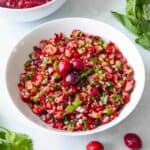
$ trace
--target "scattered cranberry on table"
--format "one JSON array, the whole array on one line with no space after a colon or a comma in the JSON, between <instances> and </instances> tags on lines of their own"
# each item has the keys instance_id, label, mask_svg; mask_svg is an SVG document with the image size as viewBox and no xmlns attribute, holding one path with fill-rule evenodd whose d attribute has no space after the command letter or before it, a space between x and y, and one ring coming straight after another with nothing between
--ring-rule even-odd
<instances>
[{"instance_id":1,"label":"scattered cranberry on table","mask_svg":"<svg viewBox=\"0 0 150 150\"><path fill-rule=\"evenodd\" d=\"M124 136L124 141L127 146L128 147L132 150L140 150L142 147L142 140L141 139L137 134L133 133L129 133Z\"/></svg>"},{"instance_id":2,"label":"scattered cranberry on table","mask_svg":"<svg viewBox=\"0 0 150 150\"><path fill-rule=\"evenodd\" d=\"M104 150L104 148L103 144L97 141L92 141L88 143L86 147L86 150Z\"/></svg>"},{"instance_id":3,"label":"scattered cranberry on table","mask_svg":"<svg viewBox=\"0 0 150 150\"><path fill-rule=\"evenodd\" d=\"M21 9L26 8L36 7L37 6L42 5L48 2L53 1L51 0L0 0L0 7L13 8Z\"/></svg>"}]
</instances>

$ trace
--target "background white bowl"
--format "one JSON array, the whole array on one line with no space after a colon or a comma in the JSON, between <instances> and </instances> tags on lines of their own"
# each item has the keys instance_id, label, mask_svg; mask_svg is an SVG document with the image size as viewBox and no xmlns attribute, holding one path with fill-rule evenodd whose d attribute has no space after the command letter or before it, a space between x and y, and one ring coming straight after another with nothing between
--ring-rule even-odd
<instances>
[{"instance_id":1,"label":"background white bowl","mask_svg":"<svg viewBox=\"0 0 150 150\"><path fill-rule=\"evenodd\" d=\"M47 16L51 14L63 5L66 0L52 0L52 1L42 5L36 7L30 8L20 9L16 9L6 8L0 7L0 18L4 18L3 19L15 22L24 22L37 20Z\"/></svg>"},{"instance_id":2,"label":"background white bowl","mask_svg":"<svg viewBox=\"0 0 150 150\"><path fill-rule=\"evenodd\" d=\"M32 31L28 34L21 40L17 44L10 55L7 65L6 72L6 82L9 94L12 100L15 105L24 116L34 123L38 125L44 129L48 129L47 131L61 134L66 135L85 135L103 131L107 129L116 125L127 117L134 109L138 103L141 97L144 88L145 80L145 72L143 62L138 52L133 44L121 33L112 27L104 23L93 20L82 18L70 18L66 19L60 19L49 22L42 25ZM23 72L23 63L28 59L28 54L32 51L32 47L38 43L42 39L48 39L53 36L54 32L62 32L68 35L73 29L79 29L85 32L91 33L92 34L99 35L105 39L113 41L120 49L123 53L134 70L135 74L136 85L134 90L131 96L131 100L125 107L121 112L118 118L109 123L105 125L100 126L93 130L89 131L75 132L59 131L55 129L49 127L44 123L35 115L33 114L28 106L22 102L19 95L19 91L17 85L20 73Z\"/></svg>"}]
</instances>

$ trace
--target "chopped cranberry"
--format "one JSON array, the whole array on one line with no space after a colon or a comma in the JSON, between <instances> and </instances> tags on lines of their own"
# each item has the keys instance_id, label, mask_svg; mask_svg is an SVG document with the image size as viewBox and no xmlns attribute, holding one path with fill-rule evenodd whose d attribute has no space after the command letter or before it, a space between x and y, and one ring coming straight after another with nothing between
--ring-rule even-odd
<instances>
[{"instance_id":1,"label":"chopped cranberry","mask_svg":"<svg viewBox=\"0 0 150 150\"><path fill-rule=\"evenodd\" d=\"M76 85L77 84L79 80L79 76L77 72L72 72L74 73L71 73L67 75L65 81L66 79L66 82L70 85Z\"/></svg>"},{"instance_id":2,"label":"chopped cranberry","mask_svg":"<svg viewBox=\"0 0 150 150\"><path fill-rule=\"evenodd\" d=\"M128 147L133 150L140 150L142 147L142 141L140 137L136 134L132 133L129 133L124 136L124 141L127 146Z\"/></svg>"},{"instance_id":3,"label":"chopped cranberry","mask_svg":"<svg viewBox=\"0 0 150 150\"><path fill-rule=\"evenodd\" d=\"M40 115L42 113L42 109L37 105L34 105L33 110L33 112Z\"/></svg>"},{"instance_id":4,"label":"chopped cranberry","mask_svg":"<svg viewBox=\"0 0 150 150\"><path fill-rule=\"evenodd\" d=\"M104 150L104 148L103 144L97 141L92 141L88 143L86 147L86 150Z\"/></svg>"},{"instance_id":5,"label":"chopped cranberry","mask_svg":"<svg viewBox=\"0 0 150 150\"><path fill-rule=\"evenodd\" d=\"M82 61L82 60L75 58L77 59L73 59L72 64L73 68L77 70L82 71L84 69L84 65Z\"/></svg>"},{"instance_id":6,"label":"chopped cranberry","mask_svg":"<svg viewBox=\"0 0 150 150\"><path fill-rule=\"evenodd\" d=\"M134 80L130 80L126 82L125 89L126 92L129 92L133 89L135 82Z\"/></svg>"},{"instance_id":7,"label":"chopped cranberry","mask_svg":"<svg viewBox=\"0 0 150 150\"><path fill-rule=\"evenodd\" d=\"M67 74L71 68L71 66L69 62L70 61L64 60L60 62L58 68L61 75L62 77L63 75L63 77L67 75Z\"/></svg>"},{"instance_id":8,"label":"chopped cranberry","mask_svg":"<svg viewBox=\"0 0 150 150\"><path fill-rule=\"evenodd\" d=\"M90 89L90 94L91 96L95 96L99 95L99 88L98 87L94 87Z\"/></svg>"},{"instance_id":9,"label":"chopped cranberry","mask_svg":"<svg viewBox=\"0 0 150 150\"><path fill-rule=\"evenodd\" d=\"M123 94L123 100L125 104L129 102L130 101L130 97L129 93L125 92L123 92L122 96Z\"/></svg>"},{"instance_id":10,"label":"chopped cranberry","mask_svg":"<svg viewBox=\"0 0 150 150\"><path fill-rule=\"evenodd\" d=\"M71 90L70 88L71 92L71 93L75 95L77 92L77 87L75 86L71 86Z\"/></svg>"}]
</instances>

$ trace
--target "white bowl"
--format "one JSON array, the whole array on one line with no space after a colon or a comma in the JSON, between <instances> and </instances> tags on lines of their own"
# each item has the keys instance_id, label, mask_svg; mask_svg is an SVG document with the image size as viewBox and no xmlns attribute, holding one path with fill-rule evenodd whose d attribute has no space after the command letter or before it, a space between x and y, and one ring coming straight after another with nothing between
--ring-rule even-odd
<instances>
[{"instance_id":1,"label":"white bowl","mask_svg":"<svg viewBox=\"0 0 150 150\"><path fill-rule=\"evenodd\" d=\"M111 26L101 22L89 19L81 18L69 18L67 19L61 19L52 21L44 24L35 29L29 33L21 40L17 44L12 51L8 60L6 71L6 82L9 94L12 100L15 105L24 116L37 125L41 128L45 129L49 132L53 132L65 135L86 135L103 131L107 129L116 125L127 117L134 109L138 103L141 97L144 88L145 80L145 72L143 62L140 55L132 42L125 36L117 30L112 27ZM90 131L73 132L63 131L59 131L55 129L49 127L44 123L35 115L32 112L28 106L22 102L19 95L19 91L17 85L20 73L23 72L23 63L28 59L28 54L32 51L32 47L37 44L40 40L44 38L48 39L53 36L54 32L62 32L68 35L73 29L79 29L85 32L97 35L99 35L105 39L113 41L120 49L123 53L134 70L135 74L136 85L133 92L132 91L131 100L125 107L117 118L111 122L105 125L100 126L97 128Z\"/></svg>"},{"instance_id":2,"label":"white bowl","mask_svg":"<svg viewBox=\"0 0 150 150\"><path fill-rule=\"evenodd\" d=\"M47 16L51 14L63 5L66 0L53 0L47 3L36 7L21 9L15 9L0 7L0 18L4 18L3 19L15 22L25 22L37 20Z\"/></svg>"}]
</instances>

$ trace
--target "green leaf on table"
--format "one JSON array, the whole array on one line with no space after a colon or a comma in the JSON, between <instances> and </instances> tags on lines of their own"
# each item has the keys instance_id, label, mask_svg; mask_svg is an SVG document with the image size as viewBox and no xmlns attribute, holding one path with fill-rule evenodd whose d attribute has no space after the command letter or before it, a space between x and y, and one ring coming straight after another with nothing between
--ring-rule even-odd
<instances>
[{"instance_id":1,"label":"green leaf on table","mask_svg":"<svg viewBox=\"0 0 150 150\"><path fill-rule=\"evenodd\" d=\"M143 47L149 50L150 50L150 36L147 35L149 34L145 35L147 34L140 36L135 40L136 42L137 43L141 45Z\"/></svg>"},{"instance_id":2,"label":"green leaf on table","mask_svg":"<svg viewBox=\"0 0 150 150\"><path fill-rule=\"evenodd\" d=\"M145 33L150 32L150 21L146 21L144 18L140 18L139 20L138 18L138 23L143 33Z\"/></svg>"},{"instance_id":3,"label":"green leaf on table","mask_svg":"<svg viewBox=\"0 0 150 150\"><path fill-rule=\"evenodd\" d=\"M0 132L0 150L33 150L32 144L32 140L26 135L24 134L20 134L9 130L3 127L0 127L1 131Z\"/></svg>"},{"instance_id":4,"label":"green leaf on table","mask_svg":"<svg viewBox=\"0 0 150 150\"><path fill-rule=\"evenodd\" d=\"M145 19L146 20L150 20L150 1L149 4L144 4L143 7L143 16Z\"/></svg>"},{"instance_id":5,"label":"green leaf on table","mask_svg":"<svg viewBox=\"0 0 150 150\"><path fill-rule=\"evenodd\" d=\"M136 26L134 25L129 17L122 14L116 12L112 12L113 16L114 16L128 29L133 33L138 35L140 32L138 26Z\"/></svg>"},{"instance_id":6,"label":"green leaf on table","mask_svg":"<svg viewBox=\"0 0 150 150\"><path fill-rule=\"evenodd\" d=\"M137 0L127 0L126 11L126 13L130 16L136 16L136 10Z\"/></svg>"}]
</instances>

